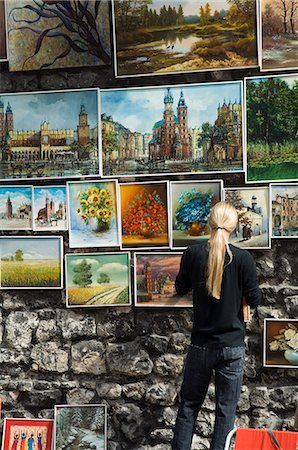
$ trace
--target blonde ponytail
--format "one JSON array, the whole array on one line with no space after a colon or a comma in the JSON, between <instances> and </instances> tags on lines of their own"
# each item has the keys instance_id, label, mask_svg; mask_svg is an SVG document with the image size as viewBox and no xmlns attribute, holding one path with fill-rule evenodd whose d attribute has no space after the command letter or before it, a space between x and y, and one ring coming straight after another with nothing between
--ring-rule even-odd
<instances>
[{"instance_id":1,"label":"blonde ponytail","mask_svg":"<svg viewBox=\"0 0 298 450\"><path fill-rule=\"evenodd\" d=\"M238 219L237 211L231 203L223 202L218 202L212 209L208 219L208 223L211 229L211 236L209 240L209 249L207 271L207 280L206 285L209 295L217 299L220 299L222 280L224 268L225 254L228 253L231 262L233 256L228 243L229 234L235 229Z\"/></svg>"}]
</instances>

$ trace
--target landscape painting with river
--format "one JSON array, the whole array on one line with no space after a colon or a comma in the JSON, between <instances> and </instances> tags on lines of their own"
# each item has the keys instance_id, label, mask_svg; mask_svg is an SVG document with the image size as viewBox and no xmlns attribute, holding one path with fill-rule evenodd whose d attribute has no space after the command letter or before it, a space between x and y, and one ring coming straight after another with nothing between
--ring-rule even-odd
<instances>
[{"instance_id":1,"label":"landscape painting with river","mask_svg":"<svg viewBox=\"0 0 298 450\"><path fill-rule=\"evenodd\" d=\"M195 0L191 1L183 0L113 0L115 48L115 64L116 76L133 76L149 74L156 74L234 68L257 66L256 37L256 7L255 0Z\"/></svg>"}]
</instances>

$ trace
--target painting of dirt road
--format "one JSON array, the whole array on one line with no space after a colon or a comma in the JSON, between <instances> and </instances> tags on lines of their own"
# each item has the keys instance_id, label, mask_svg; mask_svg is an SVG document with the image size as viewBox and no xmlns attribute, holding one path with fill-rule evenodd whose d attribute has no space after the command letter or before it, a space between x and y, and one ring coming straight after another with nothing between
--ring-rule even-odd
<instances>
[{"instance_id":1,"label":"painting of dirt road","mask_svg":"<svg viewBox=\"0 0 298 450\"><path fill-rule=\"evenodd\" d=\"M115 48L115 64L116 76L133 76L151 74L171 73L257 66L256 31L256 0L195 0L191 1L183 0L154 0L147 2L140 0L129 2L125 0L113 0L113 20Z\"/></svg>"}]
</instances>

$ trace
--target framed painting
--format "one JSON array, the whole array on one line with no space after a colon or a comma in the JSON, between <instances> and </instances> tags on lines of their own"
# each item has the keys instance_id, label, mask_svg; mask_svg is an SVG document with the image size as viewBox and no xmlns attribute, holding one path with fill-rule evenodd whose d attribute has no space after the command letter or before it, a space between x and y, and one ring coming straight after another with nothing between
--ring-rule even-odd
<instances>
[{"instance_id":1,"label":"framed painting","mask_svg":"<svg viewBox=\"0 0 298 450\"><path fill-rule=\"evenodd\" d=\"M0 274L0 289L63 289L63 271L62 258L63 246L62 237L55 237L51 236L41 237L32 237L21 236L17 237L0 237L0 253L1 257Z\"/></svg>"},{"instance_id":2,"label":"framed painting","mask_svg":"<svg viewBox=\"0 0 298 450\"><path fill-rule=\"evenodd\" d=\"M4 418L4 424L2 445L1 450L22 449L35 449L50 450L52 449L53 427L53 420L47 419L33 419L11 418Z\"/></svg>"},{"instance_id":3,"label":"framed painting","mask_svg":"<svg viewBox=\"0 0 298 450\"><path fill-rule=\"evenodd\" d=\"M69 244L70 248L91 247L119 247L119 230L118 197L118 185L116 180L106 180L102 181L67 182L67 189L69 226Z\"/></svg>"},{"instance_id":4,"label":"framed painting","mask_svg":"<svg viewBox=\"0 0 298 450\"><path fill-rule=\"evenodd\" d=\"M124 306L131 305L130 266L129 252L98 253L68 254L65 256L66 266L66 301L67 307L97 307Z\"/></svg>"},{"instance_id":5,"label":"framed painting","mask_svg":"<svg viewBox=\"0 0 298 450\"><path fill-rule=\"evenodd\" d=\"M295 106L298 100L298 74L281 75L245 78L245 106L246 116L245 120L246 126L245 146L246 164L246 182L298 181L298 143L296 135L297 131L297 113Z\"/></svg>"},{"instance_id":6,"label":"framed painting","mask_svg":"<svg viewBox=\"0 0 298 450\"><path fill-rule=\"evenodd\" d=\"M270 184L270 194L271 216L271 238L298 238L298 183L290 183L288 184Z\"/></svg>"},{"instance_id":7,"label":"framed painting","mask_svg":"<svg viewBox=\"0 0 298 450\"><path fill-rule=\"evenodd\" d=\"M298 319L272 319L266 318L264 321L263 344L263 363L264 367L292 368L298 368Z\"/></svg>"},{"instance_id":8,"label":"framed painting","mask_svg":"<svg viewBox=\"0 0 298 450\"><path fill-rule=\"evenodd\" d=\"M0 179L6 180L15 179L26 179L73 177L99 175L98 138L98 89L83 89L81 90L2 94L0 100L0 149L2 156L0 163Z\"/></svg>"},{"instance_id":9,"label":"framed painting","mask_svg":"<svg viewBox=\"0 0 298 450\"><path fill-rule=\"evenodd\" d=\"M5 2L1 0L0 5L0 62L5 61L7 61L7 38L6 27L5 6Z\"/></svg>"},{"instance_id":10,"label":"framed painting","mask_svg":"<svg viewBox=\"0 0 298 450\"><path fill-rule=\"evenodd\" d=\"M36 231L64 231L67 229L66 196L66 187L62 185L58 186L43 186L33 187L33 229Z\"/></svg>"},{"instance_id":11,"label":"framed painting","mask_svg":"<svg viewBox=\"0 0 298 450\"><path fill-rule=\"evenodd\" d=\"M195 244L202 240L210 239L210 230L207 221L208 216L213 205L222 200L223 180L209 180L207 181L174 181L170 182L171 222L171 248L186 248L187 246Z\"/></svg>"},{"instance_id":12,"label":"framed painting","mask_svg":"<svg viewBox=\"0 0 298 450\"><path fill-rule=\"evenodd\" d=\"M183 0L154 0L146 2L141 8L139 2L127 2L127 0L112 0L113 12L113 29L115 53L114 64L116 77L171 74L198 71L222 70L252 67L257 66L256 17L256 1L252 0L245 3L237 1L221 0L201 0L196 2Z\"/></svg>"},{"instance_id":13,"label":"framed painting","mask_svg":"<svg viewBox=\"0 0 298 450\"><path fill-rule=\"evenodd\" d=\"M121 248L154 248L169 247L170 239L169 215L168 211L169 199L169 185L166 180L165 182L122 183L119 183L120 191L121 217Z\"/></svg>"},{"instance_id":14,"label":"framed painting","mask_svg":"<svg viewBox=\"0 0 298 450\"><path fill-rule=\"evenodd\" d=\"M208 83L192 85L165 86L100 90L101 112L101 163L103 176L139 176L144 175L225 172L243 171L242 134L243 128L242 81L219 83Z\"/></svg>"},{"instance_id":15,"label":"framed painting","mask_svg":"<svg viewBox=\"0 0 298 450\"><path fill-rule=\"evenodd\" d=\"M287 1L273 0L260 0L260 36L259 63L261 71L298 69L297 56L297 45L296 34L298 31L297 19L298 15L297 2L294 0Z\"/></svg>"},{"instance_id":16,"label":"framed painting","mask_svg":"<svg viewBox=\"0 0 298 450\"><path fill-rule=\"evenodd\" d=\"M101 450L107 450L107 416L106 405L102 404L89 404L87 405L55 405L54 410L55 429L54 444L54 450L62 450L66 448L70 449L71 448L77 449L81 448Z\"/></svg>"},{"instance_id":17,"label":"framed painting","mask_svg":"<svg viewBox=\"0 0 298 450\"><path fill-rule=\"evenodd\" d=\"M0 230L28 230L32 229L32 186L24 186L20 185L16 186L2 185L0 188Z\"/></svg>"},{"instance_id":18,"label":"framed painting","mask_svg":"<svg viewBox=\"0 0 298 450\"><path fill-rule=\"evenodd\" d=\"M224 200L232 204L236 208L238 215L238 222L234 232L231 233L230 238L231 243L239 247L249 249L266 249L271 248L271 243L269 230L271 225L269 203L269 187L240 187L238 188L228 188L224 189Z\"/></svg>"},{"instance_id":19,"label":"framed painting","mask_svg":"<svg viewBox=\"0 0 298 450\"><path fill-rule=\"evenodd\" d=\"M110 23L109 16L109 2L93 0L86 1L80 0L63 2L59 1L27 0L9 0L7 8L9 59L9 71L23 71L47 69L51 68L56 69L75 67L81 67L100 66L111 63Z\"/></svg>"},{"instance_id":20,"label":"framed painting","mask_svg":"<svg viewBox=\"0 0 298 450\"><path fill-rule=\"evenodd\" d=\"M192 295L178 296L175 289L175 280L179 270L182 253L174 252L163 252L145 253L135 252L134 257L134 274L135 306L150 307L192 307Z\"/></svg>"}]
</instances>

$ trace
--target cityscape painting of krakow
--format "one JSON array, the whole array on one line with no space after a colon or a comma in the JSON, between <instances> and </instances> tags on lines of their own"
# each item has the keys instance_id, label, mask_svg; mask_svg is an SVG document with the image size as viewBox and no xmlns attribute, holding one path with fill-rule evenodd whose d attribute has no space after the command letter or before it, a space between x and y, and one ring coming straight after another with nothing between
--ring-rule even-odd
<instances>
[{"instance_id":1,"label":"cityscape painting of krakow","mask_svg":"<svg viewBox=\"0 0 298 450\"><path fill-rule=\"evenodd\" d=\"M243 171L242 134L242 82L234 82L168 87L141 88L100 90L101 110L102 150L102 176L133 176L147 174L163 174L224 172Z\"/></svg>"}]
</instances>

